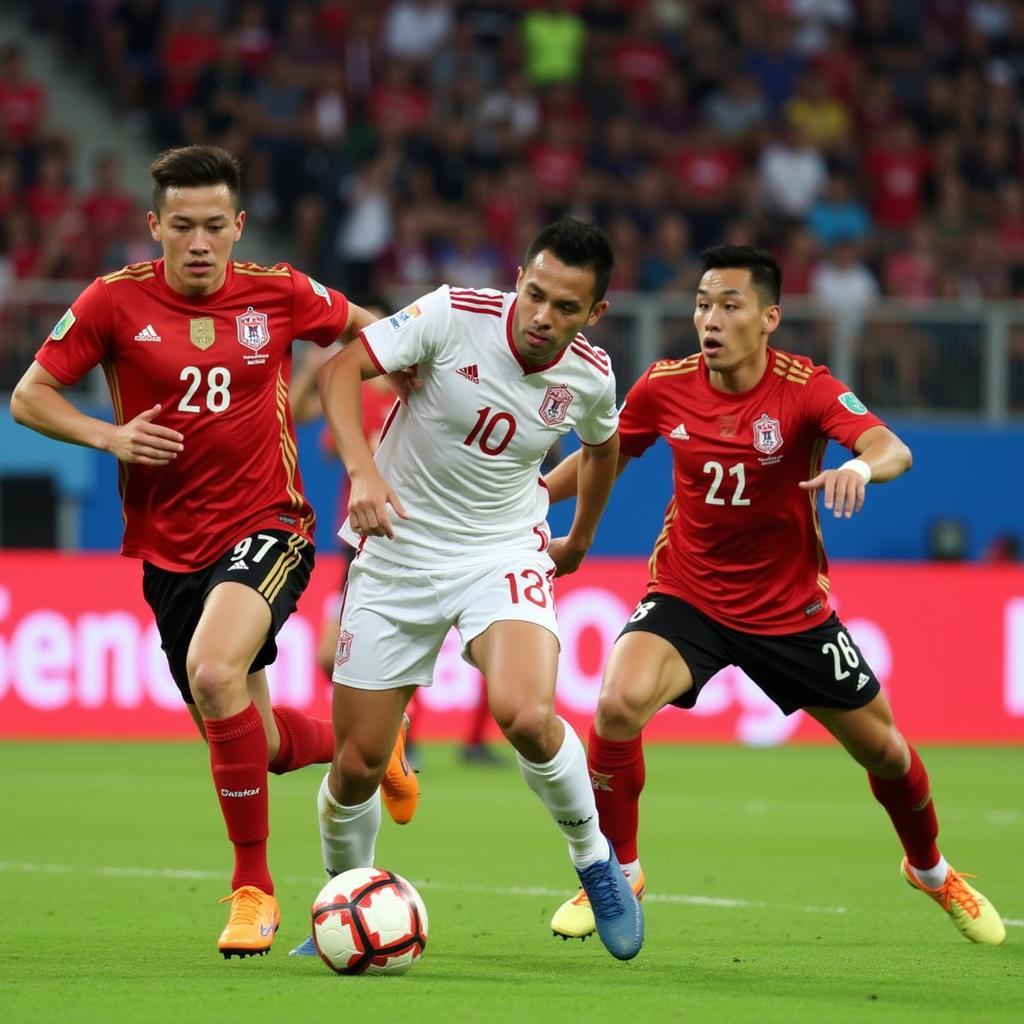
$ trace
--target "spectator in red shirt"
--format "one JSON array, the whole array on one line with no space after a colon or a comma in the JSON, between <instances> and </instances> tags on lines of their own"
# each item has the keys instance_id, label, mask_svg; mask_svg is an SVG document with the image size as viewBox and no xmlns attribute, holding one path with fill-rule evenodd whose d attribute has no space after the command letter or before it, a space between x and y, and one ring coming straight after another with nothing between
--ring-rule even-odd
<instances>
[{"instance_id":1,"label":"spectator in red shirt","mask_svg":"<svg viewBox=\"0 0 1024 1024\"><path fill-rule=\"evenodd\" d=\"M92 250L92 258L95 268L91 273L99 273L101 267L112 265L117 261L112 258L115 249L122 245L124 238L130 234L135 223L139 220L135 198L124 189L120 181L121 161L114 151L104 151L97 156L94 163L94 179L92 187L82 198L79 204L83 220L88 226L88 236Z\"/></svg>"},{"instance_id":2,"label":"spectator in red shirt","mask_svg":"<svg viewBox=\"0 0 1024 1024\"><path fill-rule=\"evenodd\" d=\"M868 150L864 160L864 172L869 185L871 213L877 226L884 231L904 231L921 215L931 163L931 157L926 147L921 144L913 123L906 119L900 119L888 129L879 143Z\"/></svg>"},{"instance_id":3,"label":"spectator in red shirt","mask_svg":"<svg viewBox=\"0 0 1024 1024\"><path fill-rule=\"evenodd\" d=\"M22 50L16 43L3 48L0 58L0 139L19 149L30 150L39 141L48 103L47 92L42 85L25 76Z\"/></svg>"}]
</instances>

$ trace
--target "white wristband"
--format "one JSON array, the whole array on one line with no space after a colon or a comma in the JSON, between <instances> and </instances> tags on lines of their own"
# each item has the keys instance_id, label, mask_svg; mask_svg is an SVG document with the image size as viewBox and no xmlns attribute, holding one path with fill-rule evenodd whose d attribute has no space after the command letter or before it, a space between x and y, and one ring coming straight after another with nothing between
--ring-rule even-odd
<instances>
[{"instance_id":1,"label":"white wristband","mask_svg":"<svg viewBox=\"0 0 1024 1024\"><path fill-rule=\"evenodd\" d=\"M870 466L865 461L855 458L847 461L838 467L839 470L851 470L860 475L865 485L869 483L872 477L872 471Z\"/></svg>"}]
</instances>

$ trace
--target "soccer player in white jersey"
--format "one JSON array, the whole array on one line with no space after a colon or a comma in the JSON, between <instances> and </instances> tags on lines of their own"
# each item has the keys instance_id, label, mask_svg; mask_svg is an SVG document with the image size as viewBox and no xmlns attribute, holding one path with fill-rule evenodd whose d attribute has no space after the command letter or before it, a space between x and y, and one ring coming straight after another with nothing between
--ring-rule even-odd
<instances>
[{"instance_id":1,"label":"soccer player in white jersey","mask_svg":"<svg viewBox=\"0 0 1024 1024\"><path fill-rule=\"evenodd\" d=\"M582 742L553 709L559 642L552 587L553 576L574 571L588 551L614 479L618 455L616 389L607 355L578 333L600 320L614 260L607 238L598 228L567 218L543 229L529 247L513 293L444 286L367 328L357 343L326 362L318 377L326 417L351 480L349 518L340 534L358 548L344 598L334 678L335 759L319 791L318 808L325 867L330 874L373 863L380 813L378 786L409 699L417 686L428 686L442 642L453 624L460 631L464 657L484 674L491 713L514 748L524 778L555 820L594 908L598 933L613 956L629 960L639 951L644 933L641 909L600 827ZM547 450L571 428L583 443L575 518L567 536L551 540L546 523L548 497L538 472ZM386 427L374 458L361 431L360 382L365 379L416 364L420 384Z\"/></svg>"}]
</instances>

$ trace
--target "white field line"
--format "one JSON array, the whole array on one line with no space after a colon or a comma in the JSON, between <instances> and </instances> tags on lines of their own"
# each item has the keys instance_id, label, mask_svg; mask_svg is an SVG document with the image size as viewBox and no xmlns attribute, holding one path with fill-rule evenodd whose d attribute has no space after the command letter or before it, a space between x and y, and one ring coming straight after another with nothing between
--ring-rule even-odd
<instances>
[{"instance_id":1,"label":"white field line","mask_svg":"<svg viewBox=\"0 0 1024 1024\"><path fill-rule=\"evenodd\" d=\"M178 879L208 881L225 881L224 872L166 868L159 869L125 866L83 866L79 865L0 861L0 872L47 874L77 874L116 878ZM815 914L846 914L848 908L841 906L788 905L723 897L662 893L648 893L644 902L702 906L730 909L783 909ZM469 892L507 896L527 896L566 897L569 890L543 887L493 886L470 884L452 884L423 880L413 880L414 886L427 890ZM293 876L280 878L281 884L314 886L323 880L318 877ZM1024 920L1004 919L1006 926L1024 927Z\"/></svg>"}]
</instances>

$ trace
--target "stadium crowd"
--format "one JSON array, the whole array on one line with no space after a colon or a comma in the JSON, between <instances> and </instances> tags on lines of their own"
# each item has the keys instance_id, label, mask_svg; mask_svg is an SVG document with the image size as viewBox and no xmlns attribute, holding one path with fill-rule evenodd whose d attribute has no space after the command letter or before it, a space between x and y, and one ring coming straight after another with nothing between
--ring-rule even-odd
<instances>
[{"instance_id":1,"label":"stadium crowd","mask_svg":"<svg viewBox=\"0 0 1024 1024\"><path fill-rule=\"evenodd\" d=\"M885 294L920 304L943 298L977 303L1024 296L1024 186L1021 181L1024 78L1024 4L1011 0L772 0L725 4L712 0L390 0L202 0L48 1L30 6L67 61L87 64L124 123L161 145L211 141L235 151L245 162L248 215L289 237L294 262L355 296L402 287L424 290L443 278L485 286L507 282L537 226L565 212L596 221L610 233L618 261L612 289L654 293L690 287L696 251L719 240L765 244L782 260L786 297L810 296L828 311L850 312ZM99 160L91 185L71 180L68 141L47 135L45 85L26 78L18 48L10 46L0 67L0 257L8 277L84 277L152 253L137 205L120 188L116 153ZM896 366L894 381L912 381L910 370Z\"/></svg>"}]
</instances>

